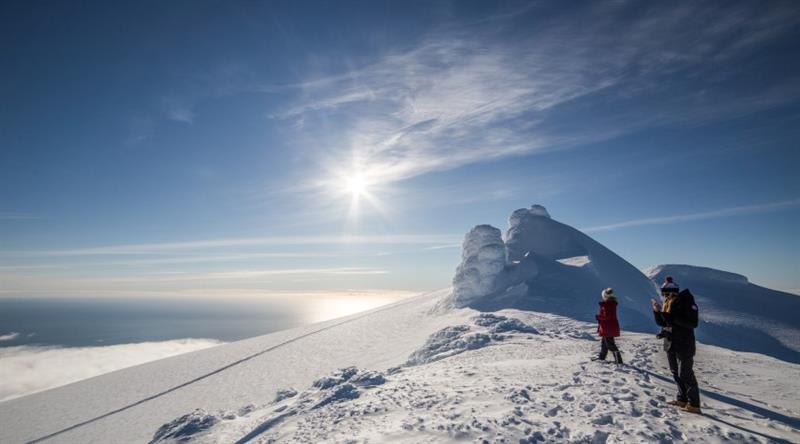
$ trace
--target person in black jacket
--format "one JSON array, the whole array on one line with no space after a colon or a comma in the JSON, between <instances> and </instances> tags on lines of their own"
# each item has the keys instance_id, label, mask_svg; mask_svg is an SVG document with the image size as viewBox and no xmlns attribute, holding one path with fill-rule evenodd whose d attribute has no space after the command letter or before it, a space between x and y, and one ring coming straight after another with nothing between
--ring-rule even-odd
<instances>
[{"instance_id":1,"label":"person in black jacket","mask_svg":"<svg viewBox=\"0 0 800 444\"><path fill-rule=\"evenodd\" d=\"M663 328L658 337L663 339L670 369L678 387L676 400L666 402L671 405L681 407L687 412L701 414L698 384L693 371L693 361L696 349L694 330L698 325L698 308L691 293L687 290L680 291L678 286L671 277L667 277L661 288L661 292L664 299L663 307L657 300L652 300L655 322Z\"/></svg>"}]
</instances>

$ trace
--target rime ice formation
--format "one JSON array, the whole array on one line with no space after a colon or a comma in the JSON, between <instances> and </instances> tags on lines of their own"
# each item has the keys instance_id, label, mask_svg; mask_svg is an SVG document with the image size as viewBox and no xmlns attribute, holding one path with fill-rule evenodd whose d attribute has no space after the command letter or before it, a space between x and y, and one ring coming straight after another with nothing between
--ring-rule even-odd
<instances>
[{"instance_id":1,"label":"rime ice formation","mask_svg":"<svg viewBox=\"0 0 800 444\"><path fill-rule=\"evenodd\" d=\"M800 364L800 329L797 325L797 315L800 311L800 296L766 288L750 283L746 276L705 267L669 264L652 267L645 272L657 285L663 282L666 276L672 276L681 288L688 288L694 294L700 309L702 323L696 332L698 340L736 350L761 353Z\"/></svg>"},{"instance_id":2,"label":"rime ice formation","mask_svg":"<svg viewBox=\"0 0 800 444\"><path fill-rule=\"evenodd\" d=\"M464 306L485 295L496 291L497 278L502 272L506 264L506 248L501 236L500 230L489 225L477 225L467 233L464 240L462 250L462 262L458 267L453 282L453 288L455 299L460 302L460 306Z\"/></svg>"},{"instance_id":3,"label":"rime ice formation","mask_svg":"<svg viewBox=\"0 0 800 444\"><path fill-rule=\"evenodd\" d=\"M516 210L511 214L505 243L501 238L499 229L486 225L477 226L465 235L462 259L453 281L453 294L449 301L452 307L469 307L487 311L505 308L519 308L563 314L582 320L593 321L600 292L604 287L613 287L620 298L620 311L623 323L629 328L647 331L652 330L649 299L658 295L654 285L636 268L580 231L552 219L548 211L540 204L529 208Z\"/></svg>"}]
</instances>

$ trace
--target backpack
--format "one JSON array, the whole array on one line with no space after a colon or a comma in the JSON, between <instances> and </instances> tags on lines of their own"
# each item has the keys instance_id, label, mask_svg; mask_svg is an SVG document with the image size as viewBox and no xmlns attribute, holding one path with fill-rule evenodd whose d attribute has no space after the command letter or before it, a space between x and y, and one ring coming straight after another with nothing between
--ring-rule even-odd
<instances>
[{"instance_id":1,"label":"backpack","mask_svg":"<svg viewBox=\"0 0 800 444\"><path fill-rule=\"evenodd\" d=\"M680 301L681 308L686 320L693 328L697 328L699 321L699 308L692 293L687 289L680 291L678 300Z\"/></svg>"}]
</instances>

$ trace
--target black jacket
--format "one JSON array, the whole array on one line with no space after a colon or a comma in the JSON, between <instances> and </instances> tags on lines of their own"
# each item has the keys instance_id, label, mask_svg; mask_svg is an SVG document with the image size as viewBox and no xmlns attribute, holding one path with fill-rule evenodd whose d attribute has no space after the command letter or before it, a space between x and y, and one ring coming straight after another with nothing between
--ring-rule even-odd
<instances>
[{"instance_id":1,"label":"black jacket","mask_svg":"<svg viewBox=\"0 0 800 444\"><path fill-rule=\"evenodd\" d=\"M694 296L687 290L682 290L676 299L671 305L670 313L660 312L654 312L655 322L660 326L668 330L664 336L664 349L669 352L674 352L682 355L693 356L696 348L694 330L698 325L698 308L694 300Z\"/></svg>"}]
</instances>

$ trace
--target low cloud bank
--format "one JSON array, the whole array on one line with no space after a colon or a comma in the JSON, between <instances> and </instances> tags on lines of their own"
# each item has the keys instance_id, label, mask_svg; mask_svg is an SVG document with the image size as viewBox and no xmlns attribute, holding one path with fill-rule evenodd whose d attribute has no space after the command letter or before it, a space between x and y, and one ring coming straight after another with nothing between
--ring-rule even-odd
<instances>
[{"instance_id":1,"label":"low cloud bank","mask_svg":"<svg viewBox=\"0 0 800 444\"><path fill-rule=\"evenodd\" d=\"M68 348L44 346L21 346L0 348L0 401L3 401L67 384L116 370L175 355L202 349L221 344L219 340L207 339L181 339L161 342L148 342L105 346Z\"/></svg>"}]
</instances>

